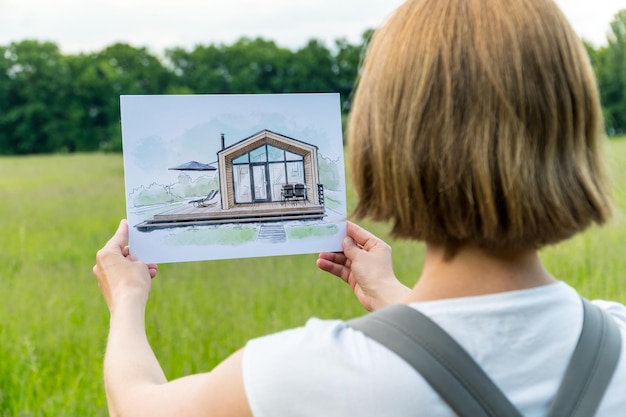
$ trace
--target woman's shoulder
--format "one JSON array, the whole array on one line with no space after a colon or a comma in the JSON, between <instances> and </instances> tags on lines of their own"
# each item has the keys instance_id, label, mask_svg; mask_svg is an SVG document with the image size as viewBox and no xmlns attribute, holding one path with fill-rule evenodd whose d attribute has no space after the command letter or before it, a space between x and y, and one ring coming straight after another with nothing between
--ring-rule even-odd
<instances>
[{"instance_id":1,"label":"woman's shoulder","mask_svg":"<svg viewBox=\"0 0 626 417\"><path fill-rule=\"evenodd\" d=\"M592 300L593 304L599 307L603 310L617 322L622 328L625 333L626 331L626 305L613 301L601 300Z\"/></svg>"},{"instance_id":2,"label":"woman's shoulder","mask_svg":"<svg viewBox=\"0 0 626 417\"><path fill-rule=\"evenodd\" d=\"M363 415L384 415L391 410L392 415L400 410L415 409L419 403L416 393L419 393L415 372L398 357L340 320L325 320L311 318L301 327L250 340L246 346L243 358L243 380L249 402L255 416L285 415L294 416L341 416L347 413ZM398 386L411 390L411 395L397 391ZM393 384L378 384L386 380L394 380Z\"/></svg>"},{"instance_id":3,"label":"woman's shoulder","mask_svg":"<svg viewBox=\"0 0 626 417\"><path fill-rule=\"evenodd\" d=\"M368 337L353 329L344 320L326 320L313 317L309 319L302 327L290 329L253 339L247 343L245 357L250 357L258 355L267 357L276 356L286 360L300 361L305 356L309 362L318 360L339 362L343 365L348 366L352 363L362 363L363 358L373 354Z\"/></svg>"}]
</instances>

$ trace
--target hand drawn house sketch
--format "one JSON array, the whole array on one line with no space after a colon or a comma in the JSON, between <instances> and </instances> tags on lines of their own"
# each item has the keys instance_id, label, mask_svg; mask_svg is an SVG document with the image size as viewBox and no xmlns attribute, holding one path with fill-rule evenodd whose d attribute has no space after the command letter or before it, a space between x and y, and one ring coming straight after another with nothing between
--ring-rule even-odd
<instances>
[{"instance_id":1,"label":"hand drawn house sketch","mask_svg":"<svg viewBox=\"0 0 626 417\"><path fill-rule=\"evenodd\" d=\"M345 234L346 206L342 138L338 94L282 94L269 95L122 96L122 125L128 218L131 225L130 247L144 262L168 262L335 251L341 250L341 240ZM162 123L162 134L155 134L155 119L147 116L145 112L166 113L169 107L171 117ZM140 120L151 121L142 129ZM164 176L176 173L176 180ZM198 107L206 109L206 113L198 112ZM188 156L197 158L183 162Z\"/></svg>"}]
</instances>

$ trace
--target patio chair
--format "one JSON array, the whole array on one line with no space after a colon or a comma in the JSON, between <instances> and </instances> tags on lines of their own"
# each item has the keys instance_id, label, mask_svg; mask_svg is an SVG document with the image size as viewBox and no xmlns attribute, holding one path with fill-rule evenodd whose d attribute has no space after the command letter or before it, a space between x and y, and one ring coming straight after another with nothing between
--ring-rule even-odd
<instances>
[{"instance_id":1,"label":"patio chair","mask_svg":"<svg viewBox=\"0 0 626 417\"><path fill-rule=\"evenodd\" d=\"M217 203L217 201L213 202L210 201L215 197L218 192L217 190L211 190L207 196L205 198L194 200L189 201L188 203L194 205L194 207L206 207L211 206Z\"/></svg>"},{"instance_id":2,"label":"patio chair","mask_svg":"<svg viewBox=\"0 0 626 417\"><path fill-rule=\"evenodd\" d=\"M286 201L293 200L294 198L294 185L292 184L284 184L282 185L281 196L281 201L284 205Z\"/></svg>"},{"instance_id":3,"label":"patio chair","mask_svg":"<svg viewBox=\"0 0 626 417\"><path fill-rule=\"evenodd\" d=\"M295 184L294 187L294 198L296 201L300 200L305 201L307 198L306 192L306 188L304 184Z\"/></svg>"}]
</instances>

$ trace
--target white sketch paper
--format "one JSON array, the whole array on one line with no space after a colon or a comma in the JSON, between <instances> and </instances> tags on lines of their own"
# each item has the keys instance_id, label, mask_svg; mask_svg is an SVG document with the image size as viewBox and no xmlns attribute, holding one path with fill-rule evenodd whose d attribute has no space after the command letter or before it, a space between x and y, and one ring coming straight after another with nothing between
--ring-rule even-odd
<instances>
[{"instance_id":1,"label":"white sketch paper","mask_svg":"<svg viewBox=\"0 0 626 417\"><path fill-rule=\"evenodd\" d=\"M130 231L129 243L132 252L146 263L161 263L310 253L341 250L341 240L345 235L346 203L343 148L339 94L253 94L249 95L174 95L120 96L127 213Z\"/></svg>"}]
</instances>

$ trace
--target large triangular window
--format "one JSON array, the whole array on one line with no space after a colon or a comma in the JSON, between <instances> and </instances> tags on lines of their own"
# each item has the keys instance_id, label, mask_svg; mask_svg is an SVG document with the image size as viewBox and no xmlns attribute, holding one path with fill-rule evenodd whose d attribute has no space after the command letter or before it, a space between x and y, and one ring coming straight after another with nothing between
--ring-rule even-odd
<instances>
[{"instance_id":1,"label":"large triangular window","mask_svg":"<svg viewBox=\"0 0 626 417\"><path fill-rule=\"evenodd\" d=\"M299 154L288 151L277 146L265 144L237 157L232 160L234 195L235 203L245 203L260 202L281 201L281 191L284 184L305 184L304 156Z\"/></svg>"}]
</instances>

